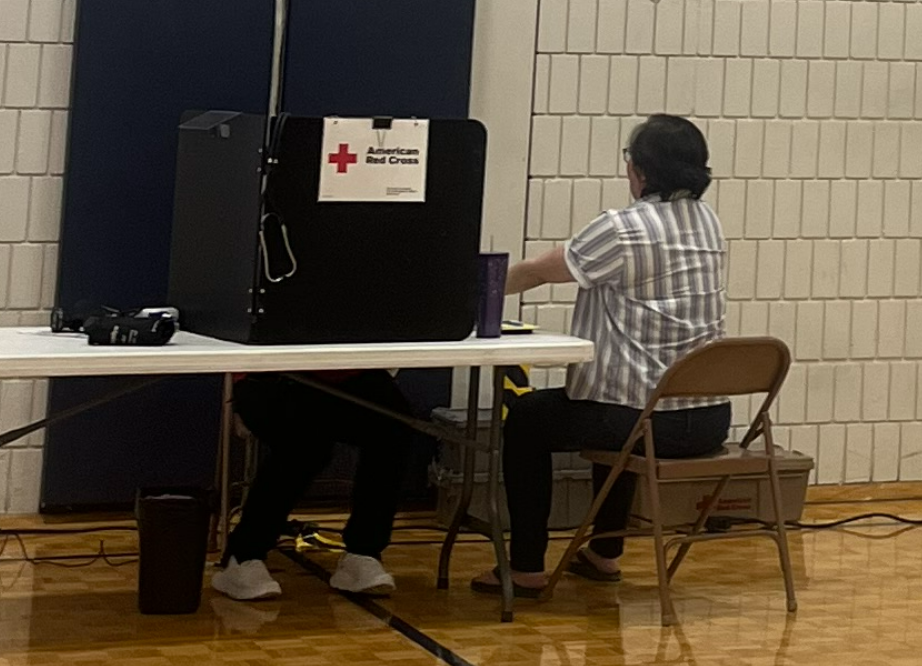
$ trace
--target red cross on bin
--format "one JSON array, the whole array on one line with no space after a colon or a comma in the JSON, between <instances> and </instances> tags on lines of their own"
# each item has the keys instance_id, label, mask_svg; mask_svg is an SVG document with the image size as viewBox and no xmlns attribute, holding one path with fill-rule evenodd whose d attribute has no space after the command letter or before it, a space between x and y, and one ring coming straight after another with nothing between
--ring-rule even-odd
<instances>
[{"instance_id":1,"label":"red cross on bin","mask_svg":"<svg viewBox=\"0 0 922 666\"><path fill-rule=\"evenodd\" d=\"M337 164L337 173L347 173L348 169L348 165L357 163L357 154L349 152L349 145L345 143L340 143L338 153L329 153L329 164Z\"/></svg>"}]
</instances>

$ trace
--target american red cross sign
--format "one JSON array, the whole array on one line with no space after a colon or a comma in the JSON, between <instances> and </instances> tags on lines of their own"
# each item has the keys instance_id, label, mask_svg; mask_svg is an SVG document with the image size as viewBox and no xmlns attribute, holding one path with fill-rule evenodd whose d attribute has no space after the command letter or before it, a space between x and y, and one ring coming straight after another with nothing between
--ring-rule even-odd
<instances>
[{"instance_id":1,"label":"american red cross sign","mask_svg":"<svg viewBox=\"0 0 922 666\"><path fill-rule=\"evenodd\" d=\"M329 154L329 163L337 165L337 173L348 173L348 165L357 163L357 154L349 152L349 144L340 143L338 152Z\"/></svg>"}]
</instances>

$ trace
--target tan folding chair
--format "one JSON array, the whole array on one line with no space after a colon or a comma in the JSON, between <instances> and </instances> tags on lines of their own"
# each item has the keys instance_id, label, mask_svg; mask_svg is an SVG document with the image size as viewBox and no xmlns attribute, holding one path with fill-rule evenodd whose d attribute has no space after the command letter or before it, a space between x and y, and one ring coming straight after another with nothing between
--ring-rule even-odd
<instances>
[{"instance_id":1,"label":"tan folding chair","mask_svg":"<svg viewBox=\"0 0 922 666\"><path fill-rule=\"evenodd\" d=\"M791 613L797 609L787 540L783 517L780 489L769 411L786 377L790 363L790 352L783 342L773 338L758 338L728 338L710 343L690 353L667 370L653 393L621 452L586 450L580 455L594 463L612 467L611 471L563 557L551 577L542 597L548 598L579 547L589 540L601 536L632 536L653 534L663 626L669 626L677 622L669 590L669 583L693 542L756 536L765 536L774 540L778 548L787 597L787 608ZM723 451L708 456L683 459L657 459L655 453L655 434L651 418L658 402L665 398L733 396L758 393L767 394L746 435L738 444L726 443ZM775 523L760 529L733 530L719 533L703 533L702 529L728 482L733 476L767 474L770 480ZM619 475L625 470L645 478L649 487L652 527L599 534L587 534L597 513ZM660 502L659 486L661 482L716 477L720 478L690 530L681 530L680 535L665 542ZM748 446L761 435L765 441L765 451L749 451ZM668 567L666 563L669 550L677 545L678 551Z\"/></svg>"}]
</instances>

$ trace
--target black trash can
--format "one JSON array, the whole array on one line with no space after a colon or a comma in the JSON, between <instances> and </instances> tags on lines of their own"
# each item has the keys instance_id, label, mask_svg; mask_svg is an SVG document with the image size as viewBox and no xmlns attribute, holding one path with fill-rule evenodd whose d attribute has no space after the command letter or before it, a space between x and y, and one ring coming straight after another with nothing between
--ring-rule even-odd
<instances>
[{"instance_id":1,"label":"black trash can","mask_svg":"<svg viewBox=\"0 0 922 666\"><path fill-rule=\"evenodd\" d=\"M138 491L136 509L139 537L140 562L139 567L139 610L145 614L182 614L195 613L200 606L211 511L211 492L200 488L143 488Z\"/></svg>"}]
</instances>

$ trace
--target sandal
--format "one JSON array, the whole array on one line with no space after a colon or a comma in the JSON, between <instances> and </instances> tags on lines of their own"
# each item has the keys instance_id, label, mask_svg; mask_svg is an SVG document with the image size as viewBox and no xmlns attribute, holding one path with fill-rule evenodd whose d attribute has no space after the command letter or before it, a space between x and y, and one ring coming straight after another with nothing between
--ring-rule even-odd
<instances>
[{"instance_id":1,"label":"sandal","mask_svg":"<svg viewBox=\"0 0 922 666\"><path fill-rule=\"evenodd\" d=\"M476 592L495 595L502 595L502 586L501 582L493 583L488 583L475 579L471 581L471 589ZM521 586L513 582L513 587L514 597L519 598L538 599L545 588L534 588ZM500 575L499 568L497 567L491 571L498 581L500 580Z\"/></svg>"},{"instance_id":2,"label":"sandal","mask_svg":"<svg viewBox=\"0 0 922 666\"><path fill-rule=\"evenodd\" d=\"M600 570L592 563L582 550L577 551L575 559L569 563L568 568L569 572L590 580L602 582L618 582L622 580L622 575L620 571L612 573L607 573Z\"/></svg>"}]
</instances>

